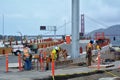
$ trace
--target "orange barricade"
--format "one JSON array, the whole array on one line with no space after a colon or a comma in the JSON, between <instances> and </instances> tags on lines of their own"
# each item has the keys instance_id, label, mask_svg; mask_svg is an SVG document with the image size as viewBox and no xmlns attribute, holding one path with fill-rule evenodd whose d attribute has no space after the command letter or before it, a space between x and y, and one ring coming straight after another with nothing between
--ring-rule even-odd
<instances>
[{"instance_id":1,"label":"orange barricade","mask_svg":"<svg viewBox=\"0 0 120 80\"><path fill-rule=\"evenodd\" d=\"M23 70L22 69L22 65L21 61L22 63L21 58L21 54L18 54L18 59L19 67L19 71Z\"/></svg>"},{"instance_id":2,"label":"orange barricade","mask_svg":"<svg viewBox=\"0 0 120 80\"><path fill-rule=\"evenodd\" d=\"M83 51L82 47L80 47L80 48L80 52L82 55Z\"/></svg>"},{"instance_id":3,"label":"orange barricade","mask_svg":"<svg viewBox=\"0 0 120 80\"><path fill-rule=\"evenodd\" d=\"M46 52L44 50L44 59L46 59Z\"/></svg>"},{"instance_id":4,"label":"orange barricade","mask_svg":"<svg viewBox=\"0 0 120 80\"><path fill-rule=\"evenodd\" d=\"M43 48L47 47L45 46L47 45L43 44Z\"/></svg>"},{"instance_id":5,"label":"orange barricade","mask_svg":"<svg viewBox=\"0 0 120 80\"><path fill-rule=\"evenodd\" d=\"M51 42L51 46L53 46L53 42Z\"/></svg>"},{"instance_id":6,"label":"orange barricade","mask_svg":"<svg viewBox=\"0 0 120 80\"><path fill-rule=\"evenodd\" d=\"M70 44L71 40L69 35L67 35L66 38L66 44Z\"/></svg>"},{"instance_id":7,"label":"orange barricade","mask_svg":"<svg viewBox=\"0 0 120 80\"><path fill-rule=\"evenodd\" d=\"M6 72L8 72L8 53L6 53Z\"/></svg>"},{"instance_id":8,"label":"orange barricade","mask_svg":"<svg viewBox=\"0 0 120 80\"><path fill-rule=\"evenodd\" d=\"M2 52L3 56L5 53L5 49L3 49Z\"/></svg>"},{"instance_id":9,"label":"orange barricade","mask_svg":"<svg viewBox=\"0 0 120 80\"><path fill-rule=\"evenodd\" d=\"M43 44L41 44L41 48L43 48Z\"/></svg>"}]
</instances>

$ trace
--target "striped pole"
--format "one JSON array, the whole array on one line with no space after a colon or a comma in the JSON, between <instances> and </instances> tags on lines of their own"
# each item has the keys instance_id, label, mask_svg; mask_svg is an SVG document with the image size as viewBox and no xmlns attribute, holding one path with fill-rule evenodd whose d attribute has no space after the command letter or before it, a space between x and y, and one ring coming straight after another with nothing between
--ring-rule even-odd
<instances>
[{"instance_id":1,"label":"striped pole","mask_svg":"<svg viewBox=\"0 0 120 80\"><path fill-rule=\"evenodd\" d=\"M18 60L19 66L19 71L23 70L22 69L21 58L21 54L19 52L18 56Z\"/></svg>"},{"instance_id":2,"label":"striped pole","mask_svg":"<svg viewBox=\"0 0 120 80\"><path fill-rule=\"evenodd\" d=\"M8 61L9 63L8 58L8 53L6 53L6 72L8 72Z\"/></svg>"},{"instance_id":3,"label":"striped pole","mask_svg":"<svg viewBox=\"0 0 120 80\"><path fill-rule=\"evenodd\" d=\"M55 69L54 58L53 52L52 54L52 64L51 62L52 68L51 66L52 70L51 68L52 72L52 76L53 80L56 80L54 79Z\"/></svg>"},{"instance_id":4,"label":"striped pole","mask_svg":"<svg viewBox=\"0 0 120 80\"><path fill-rule=\"evenodd\" d=\"M98 51L98 64L97 67L99 71L100 68L100 51Z\"/></svg>"}]
</instances>

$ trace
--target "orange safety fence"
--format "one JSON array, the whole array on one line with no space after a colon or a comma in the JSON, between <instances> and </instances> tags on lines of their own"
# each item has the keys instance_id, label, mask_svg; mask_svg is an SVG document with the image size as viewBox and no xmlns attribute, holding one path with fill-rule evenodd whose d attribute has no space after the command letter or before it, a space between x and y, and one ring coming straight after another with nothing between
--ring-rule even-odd
<instances>
[{"instance_id":1,"label":"orange safety fence","mask_svg":"<svg viewBox=\"0 0 120 80\"><path fill-rule=\"evenodd\" d=\"M5 48L6 47L1 47L0 50L0 54L7 54L4 52L12 53L12 48L11 47Z\"/></svg>"}]
</instances>

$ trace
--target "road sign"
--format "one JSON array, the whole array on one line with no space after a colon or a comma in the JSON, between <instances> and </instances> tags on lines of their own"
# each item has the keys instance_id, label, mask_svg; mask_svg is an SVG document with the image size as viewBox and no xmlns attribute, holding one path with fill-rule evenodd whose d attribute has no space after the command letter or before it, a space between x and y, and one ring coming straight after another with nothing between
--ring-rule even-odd
<instances>
[{"instance_id":1,"label":"road sign","mask_svg":"<svg viewBox=\"0 0 120 80\"><path fill-rule=\"evenodd\" d=\"M46 30L46 26L40 26L40 30Z\"/></svg>"}]
</instances>

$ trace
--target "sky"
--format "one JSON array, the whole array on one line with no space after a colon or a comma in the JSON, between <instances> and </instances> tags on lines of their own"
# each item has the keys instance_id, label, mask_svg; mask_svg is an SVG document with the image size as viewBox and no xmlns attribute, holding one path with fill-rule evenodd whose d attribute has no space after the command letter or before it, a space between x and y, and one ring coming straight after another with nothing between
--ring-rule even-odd
<instances>
[{"instance_id":1,"label":"sky","mask_svg":"<svg viewBox=\"0 0 120 80\"><path fill-rule=\"evenodd\" d=\"M4 34L7 35L21 35L18 33L22 33L22 35L45 35L54 34L50 27L56 26L57 27L57 31L56 34L71 34L71 6L72 8L71 1L73 0L0 0L0 34L3 34L3 15L4 17ZM80 0L80 15L83 14L85 15L85 32L87 33L100 28L107 28L112 25L120 24L120 15L119 17L120 9L120 4L119 6L120 0ZM50 29L46 31L42 31L40 30L40 26L46 26L50 28Z\"/></svg>"}]
</instances>

